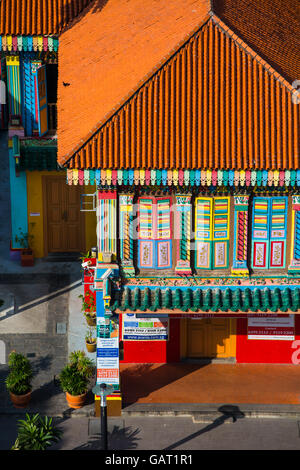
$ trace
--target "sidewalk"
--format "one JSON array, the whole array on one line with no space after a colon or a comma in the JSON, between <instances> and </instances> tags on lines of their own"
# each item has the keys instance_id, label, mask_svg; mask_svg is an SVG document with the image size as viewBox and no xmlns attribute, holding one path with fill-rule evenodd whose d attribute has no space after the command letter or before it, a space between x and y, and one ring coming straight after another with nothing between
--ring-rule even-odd
<instances>
[{"instance_id":1,"label":"sidewalk","mask_svg":"<svg viewBox=\"0 0 300 470\"><path fill-rule=\"evenodd\" d=\"M134 417L177 416L192 416L195 422L207 422L217 417L224 406L242 413L245 417L254 418L295 418L300 419L300 378L297 366L282 365L222 364L209 364L205 366L186 364L166 364L144 365L135 365L121 364L121 379L123 394L123 401L122 418ZM89 393L87 404L83 408L76 410L69 409L64 394L60 389L58 384L52 382L45 387L41 387L33 391L32 400L28 408L23 410L16 410L7 399L5 404L2 400L0 408L0 415L10 414L38 413L55 417L94 417L94 398L92 392ZM147 370L142 376L141 371L146 368Z\"/></svg>"},{"instance_id":2,"label":"sidewalk","mask_svg":"<svg viewBox=\"0 0 300 470\"><path fill-rule=\"evenodd\" d=\"M121 382L123 389L123 400L127 403L151 404L166 403L207 403L212 404L233 403L275 405L300 405L300 370L297 365L259 364L250 364L180 363L178 364L121 364Z\"/></svg>"}]
</instances>

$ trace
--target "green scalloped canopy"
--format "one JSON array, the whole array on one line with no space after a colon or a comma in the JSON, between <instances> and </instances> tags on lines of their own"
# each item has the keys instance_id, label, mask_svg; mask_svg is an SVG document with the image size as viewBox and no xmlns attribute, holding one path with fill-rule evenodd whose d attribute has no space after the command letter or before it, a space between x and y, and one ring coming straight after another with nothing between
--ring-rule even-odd
<instances>
[{"instance_id":1,"label":"green scalloped canopy","mask_svg":"<svg viewBox=\"0 0 300 470\"><path fill-rule=\"evenodd\" d=\"M18 168L20 171L29 170L33 171L36 170L40 171L45 170L52 171L58 169L57 160L57 146L56 142L51 141L46 143L40 144L35 144L35 141L31 142L33 143L27 142L25 146L21 144L21 155L20 162Z\"/></svg>"},{"instance_id":2,"label":"green scalloped canopy","mask_svg":"<svg viewBox=\"0 0 300 470\"><path fill-rule=\"evenodd\" d=\"M294 288L286 287L282 289L276 288L256 288L252 289L230 288L221 289L217 288L195 289L183 289L179 288L173 289L168 288L164 289L158 288L153 289L137 287L133 289L127 287L120 291L116 291L112 293L111 310L123 312L148 311L180 310L184 312L252 312L281 313L296 312L300 310L300 288Z\"/></svg>"}]
</instances>

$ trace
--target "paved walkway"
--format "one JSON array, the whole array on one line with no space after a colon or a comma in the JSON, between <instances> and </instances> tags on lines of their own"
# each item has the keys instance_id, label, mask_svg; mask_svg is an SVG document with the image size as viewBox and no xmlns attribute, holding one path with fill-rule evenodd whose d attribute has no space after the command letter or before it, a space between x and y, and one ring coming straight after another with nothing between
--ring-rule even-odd
<instances>
[{"instance_id":1,"label":"paved walkway","mask_svg":"<svg viewBox=\"0 0 300 470\"><path fill-rule=\"evenodd\" d=\"M153 404L170 403L185 403L218 404L226 403L296 405L300 405L300 370L298 365L258 364L181 364L121 364L121 381L123 393L123 401L127 403Z\"/></svg>"}]
</instances>

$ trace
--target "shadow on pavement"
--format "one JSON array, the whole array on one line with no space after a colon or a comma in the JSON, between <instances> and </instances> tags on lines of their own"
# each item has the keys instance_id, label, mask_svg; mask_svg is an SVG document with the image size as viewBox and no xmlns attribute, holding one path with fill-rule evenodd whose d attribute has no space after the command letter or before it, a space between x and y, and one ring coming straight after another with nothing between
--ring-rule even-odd
<instances>
[{"instance_id":1,"label":"shadow on pavement","mask_svg":"<svg viewBox=\"0 0 300 470\"><path fill-rule=\"evenodd\" d=\"M169 446L162 450L171 450L176 449L180 446L205 433L208 432L221 425L228 419L232 418L233 422L236 422L237 420L245 417L244 413L236 406L230 405L223 405L217 409L223 415L216 419L210 424L204 428Z\"/></svg>"},{"instance_id":2,"label":"shadow on pavement","mask_svg":"<svg viewBox=\"0 0 300 470\"><path fill-rule=\"evenodd\" d=\"M136 436L141 432L138 428L134 430L130 427L122 428L118 426L114 426L112 431L108 433L108 450L132 450L137 448L138 442L141 439ZM71 450L102 450L101 441L101 434L90 437L87 443L77 447Z\"/></svg>"}]
</instances>

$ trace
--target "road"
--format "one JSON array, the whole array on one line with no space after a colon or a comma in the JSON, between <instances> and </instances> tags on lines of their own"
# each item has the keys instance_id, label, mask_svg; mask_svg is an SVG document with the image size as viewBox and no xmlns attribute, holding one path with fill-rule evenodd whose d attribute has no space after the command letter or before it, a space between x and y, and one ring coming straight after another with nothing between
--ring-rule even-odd
<instances>
[{"instance_id":1,"label":"road","mask_svg":"<svg viewBox=\"0 0 300 470\"><path fill-rule=\"evenodd\" d=\"M174 451L197 450L300 450L300 423L297 419L275 418L240 418L233 422L231 418L222 417L203 423L194 422L193 417L146 417L108 418L108 442L109 450L122 450L133 451L146 450ZM56 424L63 432L63 436L60 442L52 446L49 450L101 450L99 433L100 425L100 419L94 418L74 418L56 419ZM0 420L0 450L9 450L16 437L16 426L18 417L14 415L1 415Z\"/></svg>"}]
</instances>

